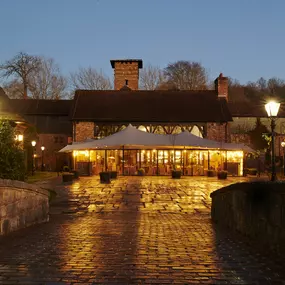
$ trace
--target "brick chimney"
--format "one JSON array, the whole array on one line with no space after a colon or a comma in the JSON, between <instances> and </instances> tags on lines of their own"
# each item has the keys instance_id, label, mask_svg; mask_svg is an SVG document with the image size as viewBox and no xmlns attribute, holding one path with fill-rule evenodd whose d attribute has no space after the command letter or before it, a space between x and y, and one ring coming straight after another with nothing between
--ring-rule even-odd
<instances>
[{"instance_id":1,"label":"brick chimney","mask_svg":"<svg viewBox=\"0 0 285 285\"><path fill-rule=\"evenodd\" d=\"M223 75L221 72L219 76L215 81L215 90L217 91L218 97L219 98L223 98L227 100L228 102L228 78L223 76Z\"/></svg>"},{"instance_id":2,"label":"brick chimney","mask_svg":"<svg viewBox=\"0 0 285 285\"><path fill-rule=\"evenodd\" d=\"M138 90L139 80L139 69L143 68L143 63L141 59L126 59L122 60L110 60L112 68L114 69L114 88L115 90L119 90L125 86L131 89L132 90Z\"/></svg>"}]
</instances>

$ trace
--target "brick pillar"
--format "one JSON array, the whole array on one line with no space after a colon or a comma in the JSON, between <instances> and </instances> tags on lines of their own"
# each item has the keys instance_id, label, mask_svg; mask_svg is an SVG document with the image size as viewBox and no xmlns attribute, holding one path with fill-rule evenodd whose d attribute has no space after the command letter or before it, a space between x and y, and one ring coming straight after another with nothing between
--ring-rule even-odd
<instances>
[{"instance_id":1,"label":"brick pillar","mask_svg":"<svg viewBox=\"0 0 285 285\"><path fill-rule=\"evenodd\" d=\"M127 86L131 89L134 90L138 90L139 78L139 71L142 67L142 60L139 60L132 59L128 60L112 60L110 61L112 66L114 70L114 88L115 90L119 90L125 86Z\"/></svg>"}]
</instances>

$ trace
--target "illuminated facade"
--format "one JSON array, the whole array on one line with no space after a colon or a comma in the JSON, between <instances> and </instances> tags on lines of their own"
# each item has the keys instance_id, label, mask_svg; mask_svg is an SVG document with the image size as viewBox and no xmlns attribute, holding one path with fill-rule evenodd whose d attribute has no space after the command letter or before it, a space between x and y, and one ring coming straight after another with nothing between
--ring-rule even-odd
<instances>
[{"instance_id":1,"label":"illuminated facade","mask_svg":"<svg viewBox=\"0 0 285 285\"><path fill-rule=\"evenodd\" d=\"M242 176L243 172L243 151L217 150L189 149L128 149L121 150L89 150L73 151L74 164L74 168L87 175L96 175L105 170L112 171L117 171L119 175L137 175L139 169L143 169L145 175L170 175L173 169L181 170L183 175L190 176L201 176L206 175L208 169L213 171L227 170L229 175L238 176Z\"/></svg>"}]
</instances>

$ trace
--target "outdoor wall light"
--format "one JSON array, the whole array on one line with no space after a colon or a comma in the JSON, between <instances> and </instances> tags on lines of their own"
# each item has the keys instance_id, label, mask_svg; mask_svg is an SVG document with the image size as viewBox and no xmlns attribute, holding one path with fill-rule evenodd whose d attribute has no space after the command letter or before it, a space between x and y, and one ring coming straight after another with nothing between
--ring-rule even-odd
<instances>
[{"instance_id":1,"label":"outdoor wall light","mask_svg":"<svg viewBox=\"0 0 285 285\"><path fill-rule=\"evenodd\" d=\"M16 140L20 142L24 141L23 140L23 136L24 135L20 134L16 136Z\"/></svg>"},{"instance_id":2,"label":"outdoor wall light","mask_svg":"<svg viewBox=\"0 0 285 285\"><path fill-rule=\"evenodd\" d=\"M45 147L43 146L41 146L41 150L44 151L45 149Z\"/></svg>"},{"instance_id":3,"label":"outdoor wall light","mask_svg":"<svg viewBox=\"0 0 285 285\"><path fill-rule=\"evenodd\" d=\"M36 145L36 141L31 141L32 146L35 147Z\"/></svg>"}]
</instances>

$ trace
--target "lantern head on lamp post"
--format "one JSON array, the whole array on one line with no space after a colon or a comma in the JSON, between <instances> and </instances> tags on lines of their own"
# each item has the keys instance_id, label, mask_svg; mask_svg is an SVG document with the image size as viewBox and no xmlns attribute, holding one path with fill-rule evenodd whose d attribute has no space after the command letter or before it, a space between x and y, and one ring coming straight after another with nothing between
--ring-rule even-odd
<instances>
[{"instance_id":1,"label":"lantern head on lamp post","mask_svg":"<svg viewBox=\"0 0 285 285\"><path fill-rule=\"evenodd\" d=\"M281 146L283 150L283 174L285 177L285 141L283 141L282 143L281 141Z\"/></svg>"},{"instance_id":2,"label":"lantern head on lamp post","mask_svg":"<svg viewBox=\"0 0 285 285\"><path fill-rule=\"evenodd\" d=\"M271 155L271 166L272 170L271 175L271 181L275 181L276 179L275 156L275 142L274 138L275 136L275 132L274 132L276 124L275 121L277 117L280 105L281 104L274 101L269 101L265 106L266 111L271 121L271 148L272 146Z\"/></svg>"},{"instance_id":3,"label":"lantern head on lamp post","mask_svg":"<svg viewBox=\"0 0 285 285\"><path fill-rule=\"evenodd\" d=\"M41 171L44 171L44 153L45 147L43 146L41 146L42 154L42 160L41 167Z\"/></svg>"}]
</instances>

